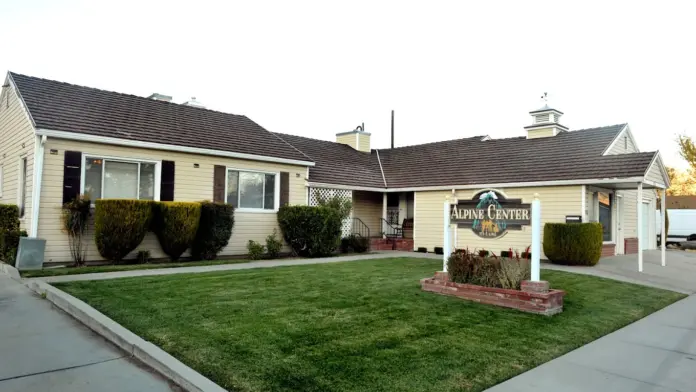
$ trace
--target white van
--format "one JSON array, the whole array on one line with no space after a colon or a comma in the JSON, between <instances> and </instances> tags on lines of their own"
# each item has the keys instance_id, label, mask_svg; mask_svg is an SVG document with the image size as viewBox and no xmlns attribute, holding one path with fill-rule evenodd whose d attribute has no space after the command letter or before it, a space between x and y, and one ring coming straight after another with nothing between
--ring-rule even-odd
<instances>
[{"instance_id":1,"label":"white van","mask_svg":"<svg viewBox=\"0 0 696 392\"><path fill-rule=\"evenodd\" d=\"M669 224L667 235L667 243L677 243L685 241L688 239L696 240L696 209L667 209L668 214ZM658 238L658 244L661 239L661 220L660 211L656 209L656 231Z\"/></svg>"}]
</instances>

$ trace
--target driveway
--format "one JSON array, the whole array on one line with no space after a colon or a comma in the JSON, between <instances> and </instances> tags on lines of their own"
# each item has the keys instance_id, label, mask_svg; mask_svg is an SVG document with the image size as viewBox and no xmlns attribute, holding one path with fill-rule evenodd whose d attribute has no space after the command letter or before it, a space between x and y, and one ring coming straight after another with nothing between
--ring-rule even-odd
<instances>
[{"instance_id":1,"label":"driveway","mask_svg":"<svg viewBox=\"0 0 696 392\"><path fill-rule=\"evenodd\" d=\"M5 275L0 274L0 354L0 391L7 392L32 391L78 392L85 391L109 392L114 391L179 391L178 387L172 387L166 380L144 368L124 353L61 311L53 307L49 302L34 295L29 289Z\"/></svg>"},{"instance_id":2,"label":"driveway","mask_svg":"<svg viewBox=\"0 0 696 392\"><path fill-rule=\"evenodd\" d=\"M688 252L677 250L666 250L666 267L661 266L661 252L657 250L650 250L643 253L644 268L642 273L638 271L637 255L625 255L602 258L595 267L569 267L543 263L541 268L551 269L598 276L681 292L687 294L696 294L696 252Z\"/></svg>"}]
</instances>

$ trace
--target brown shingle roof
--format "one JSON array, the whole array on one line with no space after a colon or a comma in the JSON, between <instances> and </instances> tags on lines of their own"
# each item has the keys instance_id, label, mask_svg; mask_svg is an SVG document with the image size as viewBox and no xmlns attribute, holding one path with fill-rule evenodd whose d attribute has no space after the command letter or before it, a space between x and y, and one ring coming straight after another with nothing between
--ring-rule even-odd
<instances>
[{"instance_id":1,"label":"brown shingle roof","mask_svg":"<svg viewBox=\"0 0 696 392\"><path fill-rule=\"evenodd\" d=\"M321 140L286 134L276 134L297 148L307 155L315 162L316 166L310 168L310 178L312 182L352 186L373 187L385 188L376 153L360 152L347 145Z\"/></svg>"},{"instance_id":2,"label":"brown shingle roof","mask_svg":"<svg viewBox=\"0 0 696 392\"><path fill-rule=\"evenodd\" d=\"M29 110L37 128L139 141L215 150L310 162L307 156L245 116L225 113L189 106L154 100L138 96L107 91L13 73L9 73Z\"/></svg>"}]
</instances>

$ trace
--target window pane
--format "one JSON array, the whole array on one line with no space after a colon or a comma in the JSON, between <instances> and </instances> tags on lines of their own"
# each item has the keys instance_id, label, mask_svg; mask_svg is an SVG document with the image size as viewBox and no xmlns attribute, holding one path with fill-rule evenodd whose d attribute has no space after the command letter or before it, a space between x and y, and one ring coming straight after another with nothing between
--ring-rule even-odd
<instances>
[{"instance_id":1,"label":"window pane","mask_svg":"<svg viewBox=\"0 0 696 392\"><path fill-rule=\"evenodd\" d=\"M599 221L602 225L603 229L603 241L612 241L612 229L611 212L613 199L610 194L598 192L599 210Z\"/></svg>"},{"instance_id":2,"label":"window pane","mask_svg":"<svg viewBox=\"0 0 696 392\"><path fill-rule=\"evenodd\" d=\"M273 210L275 207L274 203L275 201L275 175L269 174L265 174L265 186L264 205L264 209Z\"/></svg>"},{"instance_id":3,"label":"window pane","mask_svg":"<svg viewBox=\"0 0 696 392\"><path fill-rule=\"evenodd\" d=\"M141 163L140 168L139 199L146 200L154 200L155 184L155 163Z\"/></svg>"},{"instance_id":4,"label":"window pane","mask_svg":"<svg viewBox=\"0 0 696 392\"><path fill-rule=\"evenodd\" d=\"M138 196L138 163L123 162L105 161L104 198L123 198L136 199Z\"/></svg>"},{"instance_id":5,"label":"window pane","mask_svg":"<svg viewBox=\"0 0 696 392\"><path fill-rule=\"evenodd\" d=\"M89 195L90 199L92 200L101 199L102 172L102 166L103 162L102 159L94 158L86 158L84 194Z\"/></svg>"},{"instance_id":6,"label":"window pane","mask_svg":"<svg viewBox=\"0 0 696 392\"><path fill-rule=\"evenodd\" d=\"M238 190L239 172L235 171L228 171L227 180L227 188L226 203L230 204L236 208L238 207Z\"/></svg>"},{"instance_id":7,"label":"window pane","mask_svg":"<svg viewBox=\"0 0 696 392\"><path fill-rule=\"evenodd\" d=\"M240 208L256 208L260 209L263 208L264 195L263 191L264 183L264 174L259 173L241 172L239 174Z\"/></svg>"}]
</instances>

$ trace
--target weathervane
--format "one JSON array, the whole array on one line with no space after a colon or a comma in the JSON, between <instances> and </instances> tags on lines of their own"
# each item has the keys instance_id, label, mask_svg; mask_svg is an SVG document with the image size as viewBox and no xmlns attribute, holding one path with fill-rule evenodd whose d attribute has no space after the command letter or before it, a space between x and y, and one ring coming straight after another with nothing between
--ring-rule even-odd
<instances>
[{"instance_id":1,"label":"weathervane","mask_svg":"<svg viewBox=\"0 0 696 392\"><path fill-rule=\"evenodd\" d=\"M547 92L544 92L542 96L541 95L541 100L546 104L548 101Z\"/></svg>"}]
</instances>

